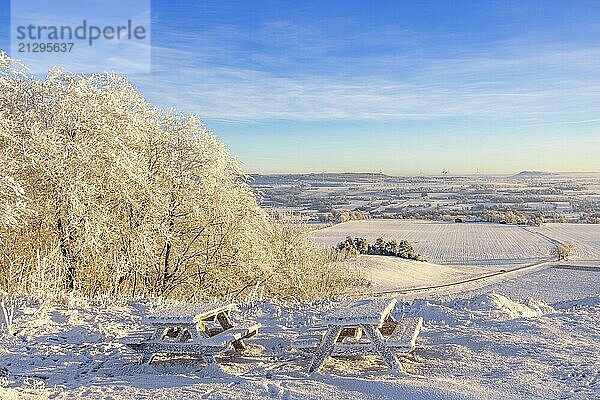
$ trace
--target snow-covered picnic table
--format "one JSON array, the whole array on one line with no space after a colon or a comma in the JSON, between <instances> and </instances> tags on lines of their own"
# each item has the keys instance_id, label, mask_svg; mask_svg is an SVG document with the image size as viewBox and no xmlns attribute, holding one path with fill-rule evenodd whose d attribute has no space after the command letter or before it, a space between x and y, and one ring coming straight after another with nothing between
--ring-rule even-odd
<instances>
[{"instance_id":1,"label":"snow-covered picnic table","mask_svg":"<svg viewBox=\"0 0 600 400\"><path fill-rule=\"evenodd\" d=\"M250 322L234 326L230 318L230 311L236 307L231 303L203 303L178 306L166 309L154 314L150 314L143 319L143 323L148 329L134 333L124 339L124 343L131 348L143 354L142 362L150 363L155 355L159 353L173 355L194 355L201 356L208 365L214 363L214 355L232 348L239 351L245 348L243 340L255 335L261 327L260 323Z\"/></svg>"},{"instance_id":2,"label":"snow-covered picnic table","mask_svg":"<svg viewBox=\"0 0 600 400\"><path fill-rule=\"evenodd\" d=\"M322 325L311 328L305 333L299 336L293 345L300 350L314 353L313 357L309 366L309 373L320 369L328 356L333 355L351 355L380 354L390 369L397 371L404 371L395 353L397 351L411 352L414 348L416 340L422 325L422 317L403 318L398 321L390 314L396 303L396 299L372 299L355 301L331 312L323 318Z\"/></svg>"}]
</instances>

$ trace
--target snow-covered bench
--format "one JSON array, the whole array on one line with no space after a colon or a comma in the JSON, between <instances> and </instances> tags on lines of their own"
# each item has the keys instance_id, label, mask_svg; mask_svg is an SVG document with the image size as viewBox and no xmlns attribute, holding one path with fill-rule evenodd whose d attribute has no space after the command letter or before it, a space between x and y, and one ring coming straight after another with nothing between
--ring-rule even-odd
<instances>
[{"instance_id":1,"label":"snow-covered bench","mask_svg":"<svg viewBox=\"0 0 600 400\"><path fill-rule=\"evenodd\" d=\"M318 348L328 329L326 326L316 326L310 328L305 332L299 335L292 343L292 347L301 351L309 353L312 352ZM358 326L350 326L343 328L336 342L336 346L333 351L334 354L341 353L338 350L339 346L355 344L364 342L364 339L361 339L362 335L362 328Z\"/></svg>"},{"instance_id":2,"label":"snow-covered bench","mask_svg":"<svg viewBox=\"0 0 600 400\"><path fill-rule=\"evenodd\" d=\"M356 301L346 305L328 314L323 320L323 326L315 326L299 336L291 345L302 352L314 354L309 368L310 372L320 369L328 355L350 355L377 354L381 355L388 366L393 370L403 371L402 366L394 353L400 350L408 352L413 350L422 325L422 318L418 317L404 318L397 321L392 317L391 312L396 303L396 299L375 299Z\"/></svg>"},{"instance_id":3,"label":"snow-covered bench","mask_svg":"<svg viewBox=\"0 0 600 400\"><path fill-rule=\"evenodd\" d=\"M199 304L174 307L146 317L143 322L151 329L138 331L122 339L123 343L134 350L143 354L142 362L150 363L156 354L183 355L191 355L200 356L209 364L214 362L214 355L233 349L242 351L245 347L243 340L256 335L262 324L254 322L248 322L234 326L229 317L229 312L234 308L234 304L212 304Z\"/></svg>"},{"instance_id":4,"label":"snow-covered bench","mask_svg":"<svg viewBox=\"0 0 600 400\"><path fill-rule=\"evenodd\" d=\"M423 321L423 317L411 317L409 318L403 318L399 320L391 335L386 338L386 344L393 349L400 349L408 351L414 350L416 344L416 340L420 332Z\"/></svg>"},{"instance_id":5,"label":"snow-covered bench","mask_svg":"<svg viewBox=\"0 0 600 400\"><path fill-rule=\"evenodd\" d=\"M142 330L136 331L131 333L127 336L121 339L122 343L132 347L146 341L150 340L154 333L154 330Z\"/></svg>"},{"instance_id":6,"label":"snow-covered bench","mask_svg":"<svg viewBox=\"0 0 600 400\"><path fill-rule=\"evenodd\" d=\"M221 346L226 348L230 347L236 348L236 343L239 343L243 339L249 338L257 334L261 324L256 322L247 322L225 330L204 340L204 342L218 346Z\"/></svg>"}]
</instances>

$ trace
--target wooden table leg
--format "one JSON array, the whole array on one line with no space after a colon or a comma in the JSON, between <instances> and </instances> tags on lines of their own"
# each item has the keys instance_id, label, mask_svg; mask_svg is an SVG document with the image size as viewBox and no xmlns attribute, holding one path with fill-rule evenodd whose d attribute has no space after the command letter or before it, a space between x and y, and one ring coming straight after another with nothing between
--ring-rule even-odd
<instances>
[{"instance_id":1,"label":"wooden table leg","mask_svg":"<svg viewBox=\"0 0 600 400\"><path fill-rule=\"evenodd\" d=\"M152 361L155 355L154 354L144 353L140 362L142 364L147 364L149 365Z\"/></svg>"},{"instance_id":2,"label":"wooden table leg","mask_svg":"<svg viewBox=\"0 0 600 400\"><path fill-rule=\"evenodd\" d=\"M208 337L205 332L206 331L200 331L196 328L195 324L187 327L187 330L189 334L192 341L197 342L202 337Z\"/></svg>"},{"instance_id":3,"label":"wooden table leg","mask_svg":"<svg viewBox=\"0 0 600 400\"><path fill-rule=\"evenodd\" d=\"M191 336L191 333L189 333L189 330L183 327L180 327L176 337L173 340L177 342L185 342L186 340L185 335L188 334Z\"/></svg>"},{"instance_id":4,"label":"wooden table leg","mask_svg":"<svg viewBox=\"0 0 600 400\"><path fill-rule=\"evenodd\" d=\"M242 339L239 339L234 341L233 340L232 344L235 350L240 351L244 350L246 347L246 346Z\"/></svg>"},{"instance_id":5,"label":"wooden table leg","mask_svg":"<svg viewBox=\"0 0 600 400\"><path fill-rule=\"evenodd\" d=\"M311 372L318 371L322 366L327 357L332 353L333 347L339 336L342 330L342 326L334 325L329 327L327 332L311 361L308 371Z\"/></svg>"},{"instance_id":6,"label":"wooden table leg","mask_svg":"<svg viewBox=\"0 0 600 400\"><path fill-rule=\"evenodd\" d=\"M160 326L155 328L153 334L150 336L149 341L159 340L163 340L164 337L166 333L166 329ZM155 354L153 353L143 353L142 356L140 363L143 364L150 364L155 356Z\"/></svg>"},{"instance_id":7,"label":"wooden table leg","mask_svg":"<svg viewBox=\"0 0 600 400\"><path fill-rule=\"evenodd\" d=\"M217 320L223 329L225 330L229 329L233 327L233 324L230 319L228 313L224 312L222 312L218 314L217 313L216 318Z\"/></svg>"},{"instance_id":8,"label":"wooden table leg","mask_svg":"<svg viewBox=\"0 0 600 400\"><path fill-rule=\"evenodd\" d=\"M228 312L222 312L216 315L216 319L223 329L225 331L228 329L232 328L234 326L229 317ZM240 340L233 341L232 344L235 350L236 350L240 351L245 349L245 345L242 339L238 339Z\"/></svg>"},{"instance_id":9,"label":"wooden table leg","mask_svg":"<svg viewBox=\"0 0 600 400\"><path fill-rule=\"evenodd\" d=\"M155 340L157 339L162 340L164 337L166 333L166 329L163 327L159 326L154 329L154 332L150 338L150 340Z\"/></svg>"},{"instance_id":10,"label":"wooden table leg","mask_svg":"<svg viewBox=\"0 0 600 400\"><path fill-rule=\"evenodd\" d=\"M382 335L376 327L372 325L363 325L363 329L365 333L370 339L372 344L375 351L382 356L384 360L388 367L394 371L404 372L403 368L401 364L394 353L387 345L384 340Z\"/></svg>"}]
</instances>

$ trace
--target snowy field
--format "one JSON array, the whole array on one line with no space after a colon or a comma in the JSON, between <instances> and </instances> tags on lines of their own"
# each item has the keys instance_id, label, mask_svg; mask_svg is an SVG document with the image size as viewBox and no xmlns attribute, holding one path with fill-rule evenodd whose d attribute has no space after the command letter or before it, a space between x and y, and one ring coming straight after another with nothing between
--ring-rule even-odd
<instances>
[{"instance_id":1,"label":"snowy field","mask_svg":"<svg viewBox=\"0 0 600 400\"><path fill-rule=\"evenodd\" d=\"M543 236L530 232L521 226L480 223L460 223L417 220L368 220L366 221L352 221L313 232L315 242L324 246L334 246L347 236L360 237L373 241L379 236L385 239L408 240L418 253L422 254L428 261L438 264L496 267L516 266L534 263L552 256L553 242Z\"/></svg>"},{"instance_id":2,"label":"snowy field","mask_svg":"<svg viewBox=\"0 0 600 400\"><path fill-rule=\"evenodd\" d=\"M575 244L577 248L576 253L578 259L585 260L589 260L596 261L600 260L600 224L560 224L547 224L541 227L532 228L534 231L560 241L565 242L571 242Z\"/></svg>"},{"instance_id":3,"label":"snowy field","mask_svg":"<svg viewBox=\"0 0 600 400\"><path fill-rule=\"evenodd\" d=\"M139 327L141 316L155 303L139 302L119 305L89 303L78 299L31 301L21 307L16 322L17 335L13 338L3 338L0 350L0 399L162 399L185 398L218 399L449 399L591 399L600 397L600 297L594 296L579 300L549 305L542 301L517 302L493 293L455 300L415 300L409 303L399 303L394 311L395 316L416 315L424 317L425 323L414 355L401 359L408 375L395 375L387 371L382 361L374 356L329 359L321 373L309 375L305 371L309 360L289 349L290 342L307 327L319 321L322 313L340 305L331 301L289 306L268 301L242 307L237 316L260 321L264 326L243 357L219 357L217 367L207 369L202 362L193 358L159 359L150 366L136 364L138 357L117 341L119 337Z\"/></svg>"}]
</instances>

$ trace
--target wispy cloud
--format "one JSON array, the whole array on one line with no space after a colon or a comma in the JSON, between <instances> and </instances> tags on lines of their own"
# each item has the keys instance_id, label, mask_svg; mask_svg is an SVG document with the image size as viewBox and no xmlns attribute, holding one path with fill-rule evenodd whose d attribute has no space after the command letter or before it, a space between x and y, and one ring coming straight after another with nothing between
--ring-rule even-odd
<instances>
[{"instance_id":1,"label":"wispy cloud","mask_svg":"<svg viewBox=\"0 0 600 400\"><path fill-rule=\"evenodd\" d=\"M353 60L354 69L350 70L340 65L341 71L283 73L237 66L216 65L206 61L194 51L154 48L155 70L153 76L140 76L133 78L148 98L163 105L197 113L203 118L237 120L283 119L307 120L354 119L377 120L426 119L448 117L474 117L519 119L546 118L550 115L563 120L595 120L590 116L600 111L600 48L541 50L505 47L498 49L498 54L471 55L463 58L427 58L398 61L395 56L362 57ZM370 67L370 63L386 67L382 68Z\"/></svg>"}]
</instances>

